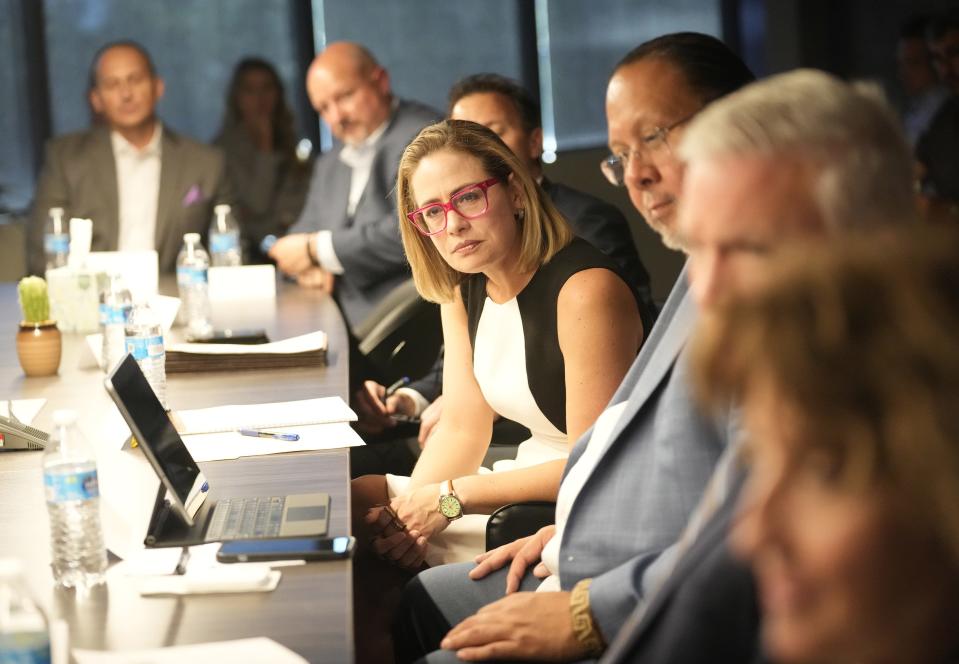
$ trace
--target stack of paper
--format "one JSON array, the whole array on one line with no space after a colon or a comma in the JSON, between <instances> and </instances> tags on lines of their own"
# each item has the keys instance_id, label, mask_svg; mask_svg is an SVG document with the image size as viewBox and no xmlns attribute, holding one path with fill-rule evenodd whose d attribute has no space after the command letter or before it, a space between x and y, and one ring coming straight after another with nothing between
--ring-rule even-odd
<instances>
[{"instance_id":1,"label":"stack of paper","mask_svg":"<svg viewBox=\"0 0 959 664\"><path fill-rule=\"evenodd\" d=\"M220 406L200 409L176 411L173 420L178 431L183 435L235 431L241 429L264 429L274 427L296 426L355 421L358 417L340 397L325 397L313 399L270 403Z\"/></svg>"},{"instance_id":2,"label":"stack of paper","mask_svg":"<svg viewBox=\"0 0 959 664\"><path fill-rule=\"evenodd\" d=\"M363 441L349 425L357 416L340 397L327 397L307 400L246 405L234 405L192 410L179 411L174 414L173 420L194 460L200 462L290 452L339 448L363 445ZM242 436L238 429L273 430L281 429L283 433L297 434L300 438L295 441Z\"/></svg>"},{"instance_id":3,"label":"stack of paper","mask_svg":"<svg viewBox=\"0 0 959 664\"><path fill-rule=\"evenodd\" d=\"M327 335L321 331L307 334L275 342L255 345L235 344L212 344L194 343L172 344L166 348L166 372L171 373L202 371L291 368L309 366L321 366L326 363Z\"/></svg>"}]
</instances>

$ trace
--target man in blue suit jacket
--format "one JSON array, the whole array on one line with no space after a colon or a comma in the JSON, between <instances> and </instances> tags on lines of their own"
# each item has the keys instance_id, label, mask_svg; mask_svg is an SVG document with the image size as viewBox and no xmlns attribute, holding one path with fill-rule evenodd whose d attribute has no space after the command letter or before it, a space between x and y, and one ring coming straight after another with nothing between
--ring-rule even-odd
<instances>
[{"instance_id":1,"label":"man in blue suit jacket","mask_svg":"<svg viewBox=\"0 0 959 664\"><path fill-rule=\"evenodd\" d=\"M469 618L442 646L455 649L461 644L481 647L473 653L486 657L521 658L528 654L575 661L599 653L604 638L612 639L643 593L643 571L679 536L730 436L731 420L714 421L701 415L691 397L684 348L695 318L695 307L688 296L684 269L639 356L605 412L575 446L568 462L557 502L557 526L495 551L470 573L471 565L445 566L422 573L411 584L397 615L397 652L400 660L409 660L436 648L447 627ZM686 123L707 104L754 79L743 63L717 39L700 34L680 33L649 41L628 54L615 69L606 94L611 154L602 168L612 183L627 186L631 201L668 246L681 247L675 224L683 168L673 150ZM503 588L533 590L544 575L543 587L557 592L517 593L473 616L478 609L503 596ZM512 558L517 571L507 583L507 569L500 566ZM453 652L431 654L430 661L442 661ZM541 559L533 574L525 573L527 565ZM511 646L498 640L520 636Z\"/></svg>"},{"instance_id":2,"label":"man in blue suit jacket","mask_svg":"<svg viewBox=\"0 0 959 664\"><path fill-rule=\"evenodd\" d=\"M316 162L305 207L290 234L278 240L269 253L283 272L296 276L300 285L333 292L351 328L355 328L379 300L410 276L399 234L393 194L398 164L404 149L422 128L443 118L439 111L392 96L388 73L364 47L347 41L330 44L311 64L306 83L311 102L339 143Z\"/></svg>"}]
</instances>

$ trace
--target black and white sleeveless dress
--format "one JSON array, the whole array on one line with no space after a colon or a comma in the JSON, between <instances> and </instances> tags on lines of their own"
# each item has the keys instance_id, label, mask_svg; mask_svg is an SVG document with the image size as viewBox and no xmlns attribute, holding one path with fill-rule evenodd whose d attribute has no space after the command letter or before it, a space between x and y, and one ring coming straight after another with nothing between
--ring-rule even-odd
<instances>
[{"instance_id":1,"label":"black and white sleeveless dress","mask_svg":"<svg viewBox=\"0 0 959 664\"><path fill-rule=\"evenodd\" d=\"M472 344L474 375L486 401L494 411L527 427L532 436L519 445L515 460L497 461L492 470L480 468L478 473L495 472L531 466L567 457L570 446L566 433L566 398L565 365L558 341L557 302L560 290L571 276L585 269L604 268L619 274L616 264L586 241L576 238L540 268L517 296L503 303L496 303L486 295L486 277L482 274L470 275L460 286L467 312L470 340ZM487 515L469 514L457 520L441 533L431 538L427 562L431 565L470 560L485 549L485 530ZM405 492L409 477L387 475L390 497Z\"/></svg>"}]
</instances>

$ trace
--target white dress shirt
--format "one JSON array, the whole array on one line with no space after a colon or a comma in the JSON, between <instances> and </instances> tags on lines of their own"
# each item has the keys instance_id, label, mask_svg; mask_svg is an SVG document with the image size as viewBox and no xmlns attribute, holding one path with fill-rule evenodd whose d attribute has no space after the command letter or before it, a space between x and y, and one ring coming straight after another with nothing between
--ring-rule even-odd
<instances>
[{"instance_id":1,"label":"white dress shirt","mask_svg":"<svg viewBox=\"0 0 959 664\"><path fill-rule=\"evenodd\" d=\"M160 181L162 125L157 122L149 143L139 150L116 131L111 132L111 141L117 172L119 221L118 251L155 250L155 234Z\"/></svg>"},{"instance_id":2,"label":"white dress shirt","mask_svg":"<svg viewBox=\"0 0 959 664\"><path fill-rule=\"evenodd\" d=\"M345 144L338 158L352 169L347 209L348 216L353 216L363 192L368 184L376 154L376 145L385 132L399 101L394 99L389 118L360 143L355 145ZM332 243L332 230L321 230L316 233L316 255L323 269L334 274L343 274L344 269L337 257Z\"/></svg>"}]
</instances>

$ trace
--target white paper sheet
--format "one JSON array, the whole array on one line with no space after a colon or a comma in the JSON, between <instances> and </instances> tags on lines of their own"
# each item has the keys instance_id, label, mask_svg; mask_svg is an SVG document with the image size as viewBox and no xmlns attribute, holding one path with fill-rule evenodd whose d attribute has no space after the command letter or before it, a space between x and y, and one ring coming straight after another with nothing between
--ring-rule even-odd
<instances>
[{"instance_id":1,"label":"white paper sheet","mask_svg":"<svg viewBox=\"0 0 959 664\"><path fill-rule=\"evenodd\" d=\"M45 404L47 399L41 398L36 399L4 400L0 401L0 414L9 418L9 411L8 404L12 403L13 413L22 423L29 425L34 419Z\"/></svg>"},{"instance_id":2,"label":"white paper sheet","mask_svg":"<svg viewBox=\"0 0 959 664\"><path fill-rule=\"evenodd\" d=\"M87 267L96 271L111 274L119 272L135 300L154 296L158 290L158 253L152 249L144 251L133 251L91 252L86 259Z\"/></svg>"},{"instance_id":3,"label":"white paper sheet","mask_svg":"<svg viewBox=\"0 0 959 664\"><path fill-rule=\"evenodd\" d=\"M249 265L230 267L211 267L208 272L210 302L233 301L241 300L245 302L251 299L274 298L276 290L276 273L273 265Z\"/></svg>"},{"instance_id":4,"label":"white paper sheet","mask_svg":"<svg viewBox=\"0 0 959 664\"><path fill-rule=\"evenodd\" d=\"M365 444L358 434L346 423L331 423L327 424L282 428L282 433L297 433L301 438L297 441L288 441L244 436L234 431L187 435L181 437L196 462L233 459L248 456L256 456L299 451L333 449L363 445Z\"/></svg>"},{"instance_id":5,"label":"white paper sheet","mask_svg":"<svg viewBox=\"0 0 959 664\"><path fill-rule=\"evenodd\" d=\"M245 639L132 651L110 652L74 649L73 655L78 664L128 664L133 661L139 664L183 664L183 662L239 662L263 664L307 664L307 660L273 640L265 637L257 637Z\"/></svg>"},{"instance_id":6,"label":"white paper sheet","mask_svg":"<svg viewBox=\"0 0 959 664\"><path fill-rule=\"evenodd\" d=\"M208 408L177 411L173 419L181 435L223 432L234 432L239 429L261 429L356 421L358 417L339 396L284 402L224 406Z\"/></svg>"}]
</instances>

